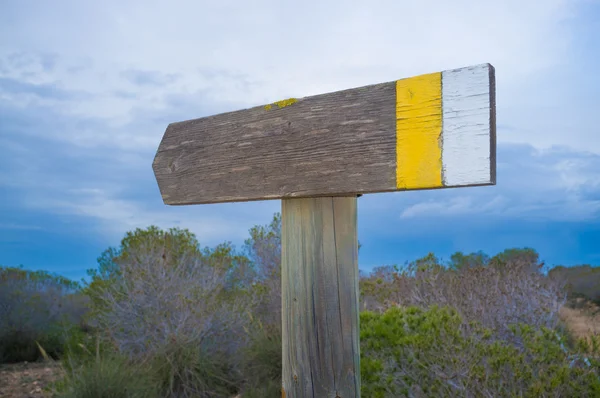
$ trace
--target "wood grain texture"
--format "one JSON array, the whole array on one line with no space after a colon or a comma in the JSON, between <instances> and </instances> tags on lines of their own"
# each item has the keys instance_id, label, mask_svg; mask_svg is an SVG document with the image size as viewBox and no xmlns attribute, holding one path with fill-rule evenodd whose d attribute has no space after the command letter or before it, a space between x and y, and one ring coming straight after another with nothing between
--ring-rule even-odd
<instances>
[{"instance_id":1,"label":"wood grain texture","mask_svg":"<svg viewBox=\"0 0 600 398\"><path fill-rule=\"evenodd\" d=\"M303 98L171 124L167 128L154 159L153 168L165 204L178 205L306 197L330 197L403 190L475 185L489 185L495 183L495 118L493 82L495 70L487 63L476 70L489 73L459 73L462 69L434 74L442 77L437 97L415 107L398 118L398 109L411 108L398 94L396 81ZM424 118L444 130L444 119L452 129L448 134L452 155L444 158L443 138L423 146L418 134L434 134L431 129L417 129ZM440 174L432 178L430 165L440 163L447 158L448 164L438 170ZM449 94L455 108L445 109L444 92ZM401 80L403 85L423 78L419 76ZM467 99L474 93L482 100L487 94L487 102ZM443 75L453 83L443 90ZM410 137L403 145L398 146L398 138ZM417 89L425 87L431 93L431 86L415 85ZM467 143L470 138L477 140L476 144ZM397 135L399 127L405 133ZM441 102L442 106L430 106ZM474 150L475 154L464 153Z\"/></svg>"},{"instance_id":2,"label":"wood grain texture","mask_svg":"<svg viewBox=\"0 0 600 398\"><path fill-rule=\"evenodd\" d=\"M442 77L443 117L443 154L442 158L444 186L457 186L481 183L495 182L495 159L490 160L490 155L495 155L495 150L491 149L492 144L491 137L495 140L495 124L490 122L495 104L493 73L487 65L478 66L443 72ZM493 130L490 134L490 125Z\"/></svg>"},{"instance_id":3,"label":"wood grain texture","mask_svg":"<svg viewBox=\"0 0 600 398\"><path fill-rule=\"evenodd\" d=\"M441 73L433 73L414 78L404 79L397 81L396 117L397 121L396 129L397 161L396 177L398 189L413 189L437 187L442 187L442 144L440 140L442 132L442 92Z\"/></svg>"},{"instance_id":4,"label":"wood grain texture","mask_svg":"<svg viewBox=\"0 0 600 398\"><path fill-rule=\"evenodd\" d=\"M355 196L287 199L282 200L282 280L283 394L287 397L351 398L360 396L360 368L358 284L357 200Z\"/></svg>"}]
</instances>

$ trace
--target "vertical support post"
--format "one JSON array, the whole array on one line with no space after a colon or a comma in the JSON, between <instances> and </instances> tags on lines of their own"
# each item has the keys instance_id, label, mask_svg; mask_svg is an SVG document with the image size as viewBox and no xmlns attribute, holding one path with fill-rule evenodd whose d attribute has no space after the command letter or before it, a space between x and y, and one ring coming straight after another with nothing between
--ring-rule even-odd
<instances>
[{"instance_id":1,"label":"vertical support post","mask_svg":"<svg viewBox=\"0 0 600 398\"><path fill-rule=\"evenodd\" d=\"M358 267L357 216L357 197L294 198L282 200L282 344L283 353L282 396L288 398L351 398L360 397L360 357L359 334Z\"/></svg>"}]
</instances>

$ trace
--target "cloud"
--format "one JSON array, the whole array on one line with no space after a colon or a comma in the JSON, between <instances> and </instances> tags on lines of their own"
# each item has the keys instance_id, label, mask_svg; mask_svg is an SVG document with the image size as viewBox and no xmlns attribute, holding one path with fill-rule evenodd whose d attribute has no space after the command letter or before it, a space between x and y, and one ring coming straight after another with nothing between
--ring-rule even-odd
<instances>
[{"instance_id":1,"label":"cloud","mask_svg":"<svg viewBox=\"0 0 600 398\"><path fill-rule=\"evenodd\" d=\"M361 210L373 217L379 218L385 213L392 217L396 213L398 221L451 220L462 222L468 219L505 220L542 220L560 222L600 222L600 179L597 172L600 168L600 155L563 148L557 148L550 150L537 150L529 145L515 144L501 144L498 149L498 166L497 185L493 186L421 191L410 191L385 194L366 195Z\"/></svg>"},{"instance_id":2,"label":"cloud","mask_svg":"<svg viewBox=\"0 0 600 398\"><path fill-rule=\"evenodd\" d=\"M40 230L44 229L43 227L34 225L23 225L12 223L0 223L0 229L9 230Z\"/></svg>"},{"instance_id":3,"label":"cloud","mask_svg":"<svg viewBox=\"0 0 600 398\"><path fill-rule=\"evenodd\" d=\"M411 218L426 217L452 216L473 215L478 213L497 214L502 214L510 203L509 199L501 195L497 195L489 200L482 200L477 203L475 198L470 196L456 196L444 202L430 200L418 203L407 208L400 213L400 218L405 219Z\"/></svg>"},{"instance_id":4,"label":"cloud","mask_svg":"<svg viewBox=\"0 0 600 398\"><path fill-rule=\"evenodd\" d=\"M126 231L151 225L169 228L177 226L190 229L206 244L216 244L226 240L242 241L246 237L249 226L266 222L279 207L279 202L258 202L248 206L236 204L184 207L168 207L163 204L151 167L152 151L147 151L143 156L133 150L113 150L109 148L81 147L73 144L53 145L51 140L38 140L33 142L25 136L16 133L1 135L0 144L11 153L11 157L0 158L0 196L6 196L11 199L2 206L2 213L16 215L9 223L26 225L22 218L29 214L46 214L62 220L78 220L83 223L82 228L92 236L100 237L104 240L114 242L120 239ZM43 127L43 119L40 127L33 122L32 128Z\"/></svg>"},{"instance_id":5,"label":"cloud","mask_svg":"<svg viewBox=\"0 0 600 398\"><path fill-rule=\"evenodd\" d=\"M159 72L155 71L129 70L122 72L123 77L133 84L140 86L162 86L167 85L174 82L178 79L178 76L174 74L163 74Z\"/></svg>"},{"instance_id":6,"label":"cloud","mask_svg":"<svg viewBox=\"0 0 600 398\"><path fill-rule=\"evenodd\" d=\"M383 1L372 4L342 1L281 3L260 0L247 7L228 1L218 3L183 1L176 6L156 2L108 2L101 5L65 1L28 7L26 0L6 7L0 36L16 38L0 46L4 77L31 83L59 83L64 90L89 93L92 97L84 101L75 98L68 104L57 104L54 110L69 117L96 118L111 122L111 131L126 127L129 141L143 140L150 132L135 126L144 122L137 117L143 114L169 115L173 98L186 98L200 102L185 104L190 108L196 106L199 111L186 113L187 117L203 117L202 108L214 103L223 104L222 109L233 110L293 96L298 97L397 79L403 77L489 61L497 68L499 124L509 121L518 130L499 136L499 141L527 143L540 147L567 143L581 150L591 138L590 119L582 121L586 113L563 99L571 88L566 84L549 84L549 77L573 68L563 60L576 58L572 50L583 0L549 0L540 9L534 1L473 2L461 0L450 3L439 1ZM540 101L544 95L553 106L570 114L578 125L570 130L568 141L560 125L560 113L550 111ZM152 133L161 134L164 126L153 126ZM538 130L530 120L542 121ZM110 134L105 131L93 135ZM600 143L593 150L600 151Z\"/></svg>"},{"instance_id":7,"label":"cloud","mask_svg":"<svg viewBox=\"0 0 600 398\"><path fill-rule=\"evenodd\" d=\"M541 230L521 223L598 223L600 208L600 142L597 138L597 121L600 48L596 41L598 5L586 0L547 0L542 8L536 0L482 1L381 1L370 3L335 0L324 2L276 2L260 0L247 4L226 0L217 2L179 1L175 3L142 0L93 2L69 0L46 2L24 0L3 6L0 27L0 51L0 195L9 198L0 205L7 216L4 227L68 225L63 232L79 239L100 239L114 243L128 229L151 225L189 227L205 242L217 243L227 239L242 241L251 225L267 223L280 204L276 201L203 206L167 207L162 204L150 164L167 124L271 102L284 98L312 95L484 62L496 66L498 131L498 185L488 187L366 195L359 200L361 241L378 239L393 247L392 238L429 237L446 228L463 244L474 237L460 230L483 231L481 225L512 223L534 235ZM498 242L509 242L503 236L520 235L508 228L497 236ZM48 217L43 224L27 218L32 214ZM436 242L449 250L456 243ZM5 228L7 238L18 230Z\"/></svg>"},{"instance_id":8,"label":"cloud","mask_svg":"<svg viewBox=\"0 0 600 398\"><path fill-rule=\"evenodd\" d=\"M242 208L239 204L213 205L206 207L187 208L163 206L160 202L160 196L157 191L153 196L154 200L137 198L123 199L124 193L97 189L72 189L61 195L52 195L44 201L30 202L26 204L34 209L72 216L87 220L91 231L113 241L121 238L125 232L154 225L164 229L175 227L186 228L192 231L203 244L213 245L226 241L242 242L248 235L248 226L266 223L277 209L277 204L272 202L255 204L252 210L246 206Z\"/></svg>"},{"instance_id":9,"label":"cloud","mask_svg":"<svg viewBox=\"0 0 600 398\"><path fill-rule=\"evenodd\" d=\"M91 97L88 93L66 90L61 88L55 84L33 84L13 79L4 78L0 78L0 95L7 96L10 98L21 96L34 96L43 99L48 99L60 101L64 101L68 100L75 101L90 99Z\"/></svg>"}]
</instances>

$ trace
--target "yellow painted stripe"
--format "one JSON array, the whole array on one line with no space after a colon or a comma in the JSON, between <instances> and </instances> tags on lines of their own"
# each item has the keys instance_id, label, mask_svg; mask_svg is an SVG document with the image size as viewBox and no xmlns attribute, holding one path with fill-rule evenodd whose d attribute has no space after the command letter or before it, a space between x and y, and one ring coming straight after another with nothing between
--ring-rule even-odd
<instances>
[{"instance_id":1,"label":"yellow painted stripe","mask_svg":"<svg viewBox=\"0 0 600 398\"><path fill-rule=\"evenodd\" d=\"M412 189L442 187L442 152L441 143L442 121L442 96L441 73L432 73L411 78L396 81L396 181L398 189Z\"/></svg>"}]
</instances>

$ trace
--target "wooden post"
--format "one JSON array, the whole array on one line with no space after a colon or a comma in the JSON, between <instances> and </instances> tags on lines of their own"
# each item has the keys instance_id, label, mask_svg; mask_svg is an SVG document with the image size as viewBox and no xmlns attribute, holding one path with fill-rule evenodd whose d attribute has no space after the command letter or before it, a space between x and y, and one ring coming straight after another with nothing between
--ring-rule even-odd
<instances>
[{"instance_id":1,"label":"wooden post","mask_svg":"<svg viewBox=\"0 0 600 398\"><path fill-rule=\"evenodd\" d=\"M360 368L358 283L357 196L345 197L334 197L287 199L282 200L282 285L283 397L300 397L347 398L360 397Z\"/></svg>"},{"instance_id":2,"label":"wooden post","mask_svg":"<svg viewBox=\"0 0 600 398\"><path fill-rule=\"evenodd\" d=\"M356 199L360 195L370 193L492 185L496 184L495 70L489 63L308 97L284 100L262 106L169 124L153 161L153 168L164 203L171 205L184 205L282 199L282 260L283 394L292 397L360 397L360 374Z\"/></svg>"}]
</instances>

